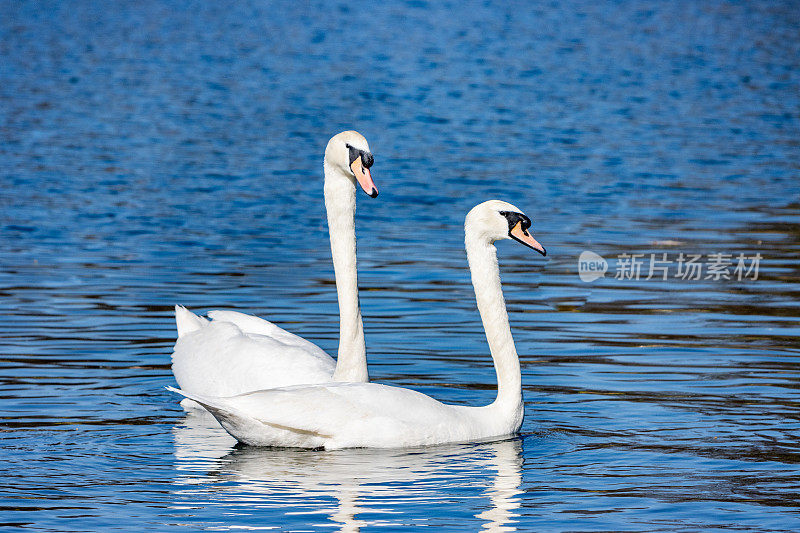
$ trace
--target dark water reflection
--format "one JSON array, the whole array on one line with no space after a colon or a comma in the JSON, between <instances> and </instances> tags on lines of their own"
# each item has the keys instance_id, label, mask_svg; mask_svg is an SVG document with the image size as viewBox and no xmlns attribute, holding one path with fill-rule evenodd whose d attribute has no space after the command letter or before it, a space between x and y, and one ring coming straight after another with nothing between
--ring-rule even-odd
<instances>
[{"instance_id":1,"label":"dark water reflection","mask_svg":"<svg viewBox=\"0 0 800 533\"><path fill-rule=\"evenodd\" d=\"M432 526L453 530L799 530L800 330L800 13L793 2L570 2L559 4L388 2L374 8L345 3L147 2L18 2L3 7L0 19L0 397L0 523L38 530L248 529L345 530ZM177 301L197 310L232 308L265 316L335 352L338 320L321 197L321 152L330 134L352 126L365 133L374 152L379 199L358 198L359 267L371 376L378 381L416 388L445 401L474 405L491 401L495 379L465 268L462 223L469 207L492 196L510 200L527 212L550 255L542 260L511 244L499 246L505 291L524 374L526 414L522 439L421 450L315 452L236 449L225 433L202 420L186 419L163 386L172 383L168 355L175 335L171 307ZM678 280L673 264L668 280L613 279L619 254L762 254L758 280ZM577 256L588 249L610 260L606 278L584 284L577 275ZM298 211L306 218L304 235L292 231Z\"/></svg>"},{"instance_id":2,"label":"dark water reflection","mask_svg":"<svg viewBox=\"0 0 800 533\"><path fill-rule=\"evenodd\" d=\"M521 498L522 445L520 440L405 450L341 450L323 454L299 450L279 450L242 447L232 450L233 439L217 431L218 425L212 420L192 416L184 424L175 428L176 456L178 460L179 483L186 485L177 493L189 503L205 498L219 511L227 512L231 508L244 512L256 505L308 516L323 515L348 532L367 525L404 526L430 523L430 505L438 506L441 526L457 526L465 520L473 520L491 530L500 531L517 519ZM202 460L206 461L209 471L197 470ZM402 516L397 516L397 506L406 509Z\"/></svg>"}]
</instances>

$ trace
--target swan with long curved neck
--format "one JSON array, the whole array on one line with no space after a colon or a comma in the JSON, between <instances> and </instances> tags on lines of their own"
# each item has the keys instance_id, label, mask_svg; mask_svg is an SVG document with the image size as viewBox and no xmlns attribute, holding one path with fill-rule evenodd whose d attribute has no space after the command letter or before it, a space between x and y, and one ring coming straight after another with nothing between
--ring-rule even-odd
<instances>
[{"instance_id":1,"label":"swan with long curved neck","mask_svg":"<svg viewBox=\"0 0 800 533\"><path fill-rule=\"evenodd\" d=\"M220 396L230 396L256 390L302 384L313 384L333 381L364 382L368 380L364 334L358 297L354 214L356 206L356 184L374 199L378 193L369 171L373 161L366 139L356 131L345 131L331 138L326 147L324 161L324 193L340 313L340 342L336 361L316 345L261 318L233 311L210 311L210 321L200 317L181 306L175 306L178 337L172 357L172 371L183 391ZM199 408L193 401L185 400L180 404L187 410Z\"/></svg>"},{"instance_id":2,"label":"swan with long curved neck","mask_svg":"<svg viewBox=\"0 0 800 533\"><path fill-rule=\"evenodd\" d=\"M310 386L299 386L260 391L229 397L217 397L170 389L198 402L208 409L231 435L241 442L252 445L334 449L352 447L402 447L460 442L501 437L516 433L521 425L523 414L520 365L511 332L502 292L494 242L503 239L513 239L543 254L546 250L529 234L530 219L510 203L493 200L478 205L468 213L465 224L465 244L478 307L497 374L498 390L496 400L488 406L470 407L443 404L424 394L408 389L371 383L333 383Z\"/></svg>"}]
</instances>

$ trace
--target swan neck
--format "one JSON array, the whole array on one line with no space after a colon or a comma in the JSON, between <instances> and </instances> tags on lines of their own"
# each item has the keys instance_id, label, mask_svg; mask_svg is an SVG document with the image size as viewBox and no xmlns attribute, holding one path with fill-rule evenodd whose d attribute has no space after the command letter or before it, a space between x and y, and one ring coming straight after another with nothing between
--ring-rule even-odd
<instances>
[{"instance_id":1,"label":"swan neck","mask_svg":"<svg viewBox=\"0 0 800 533\"><path fill-rule=\"evenodd\" d=\"M498 387L498 397L493 405L501 409L510 416L519 416L521 421L522 406L521 373L519 361L511 331L501 286L500 275L494 244L471 235L467 232L466 245L469 264L478 307L497 375Z\"/></svg>"},{"instance_id":2,"label":"swan neck","mask_svg":"<svg viewBox=\"0 0 800 533\"><path fill-rule=\"evenodd\" d=\"M351 179L326 161L324 165L325 176L324 191L331 248L336 284L340 318L340 335L336 368L333 377L334 381L364 382L368 380L365 344L362 319L358 295L355 224L356 190Z\"/></svg>"}]
</instances>

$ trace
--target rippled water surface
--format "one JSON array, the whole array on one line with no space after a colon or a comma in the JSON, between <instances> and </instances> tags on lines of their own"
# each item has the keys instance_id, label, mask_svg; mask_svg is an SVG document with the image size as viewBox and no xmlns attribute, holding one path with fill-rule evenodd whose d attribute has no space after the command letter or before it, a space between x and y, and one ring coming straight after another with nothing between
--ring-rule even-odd
<instances>
[{"instance_id":1,"label":"rippled water surface","mask_svg":"<svg viewBox=\"0 0 800 533\"><path fill-rule=\"evenodd\" d=\"M32 530L380 530L432 525L448 530L800 530L800 178L800 10L795 2L388 2L368 8L357 2L145 2L7 2L0 6L0 510L0 523ZM211 420L186 418L164 386L174 384L168 363L175 336L172 306L180 302L199 312L228 307L268 318L336 353L338 320L322 198L321 156L330 135L352 126L366 135L375 154L376 201L359 195L358 228L361 296L372 380L414 388L447 402L479 406L493 400L495 378L470 286L463 248L463 216L475 203L495 197L511 201L531 215L547 259L509 242L498 245L512 327L523 364L526 416L519 439L411 450L313 452L239 447ZM675 259L681 254L761 255L757 279L681 279ZM588 284L578 277L578 255L586 249L609 260L607 276ZM620 254L644 254L641 278L615 279L625 266ZM666 274L646 279L652 253L673 261Z\"/></svg>"}]
</instances>

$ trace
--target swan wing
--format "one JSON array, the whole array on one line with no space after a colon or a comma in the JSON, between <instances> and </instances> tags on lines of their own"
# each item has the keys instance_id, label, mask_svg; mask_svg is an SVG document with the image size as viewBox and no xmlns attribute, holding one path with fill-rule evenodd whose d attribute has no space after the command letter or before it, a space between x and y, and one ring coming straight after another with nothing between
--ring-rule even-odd
<instances>
[{"instance_id":1,"label":"swan wing","mask_svg":"<svg viewBox=\"0 0 800 533\"><path fill-rule=\"evenodd\" d=\"M371 383L329 383L324 385L290 387L252 392L226 398L201 397L184 391L175 391L206 406L229 433L242 442L253 445L274 446L324 447L330 449L349 447L404 447L470 439L470 429L474 426L471 413L458 406L448 406L414 390Z\"/></svg>"},{"instance_id":2,"label":"swan wing","mask_svg":"<svg viewBox=\"0 0 800 533\"><path fill-rule=\"evenodd\" d=\"M233 312L214 312L211 321L206 321L184 309L178 321L183 323L183 333L176 342L172 356L172 369L179 386L185 391L201 393L208 396L230 396L251 391L298 384L310 384L330 381L336 362L317 346L264 320ZM185 312L195 316L197 320L186 317Z\"/></svg>"},{"instance_id":3,"label":"swan wing","mask_svg":"<svg viewBox=\"0 0 800 533\"><path fill-rule=\"evenodd\" d=\"M247 404L255 398L246 398L242 402L242 395L231 397L213 397L196 393L190 393L170 387L165 387L170 391L183 395L186 401L191 401L195 402L207 410L215 417L225 430L241 442L253 445L315 448L323 446L331 436L322 432L316 426L315 421L306 419L301 422L287 420L286 416L280 417L284 423L273 420L264 420L258 417L258 410L247 409Z\"/></svg>"},{"instance_id":4,"label":"swan wing","mask_svg":"<svg viewBox=\"0 0 800 533\"><path fill-rule=\"evenodd\" d=\"M324 359L330 356L315 344L297 335L287 331L272 323L259 317L235 311L223 310L209 311L208 316L215 321L229 322L235 325L244 333L265 336L279 341L283 344L300 347Z\"/></svg>"}]
</instances>

